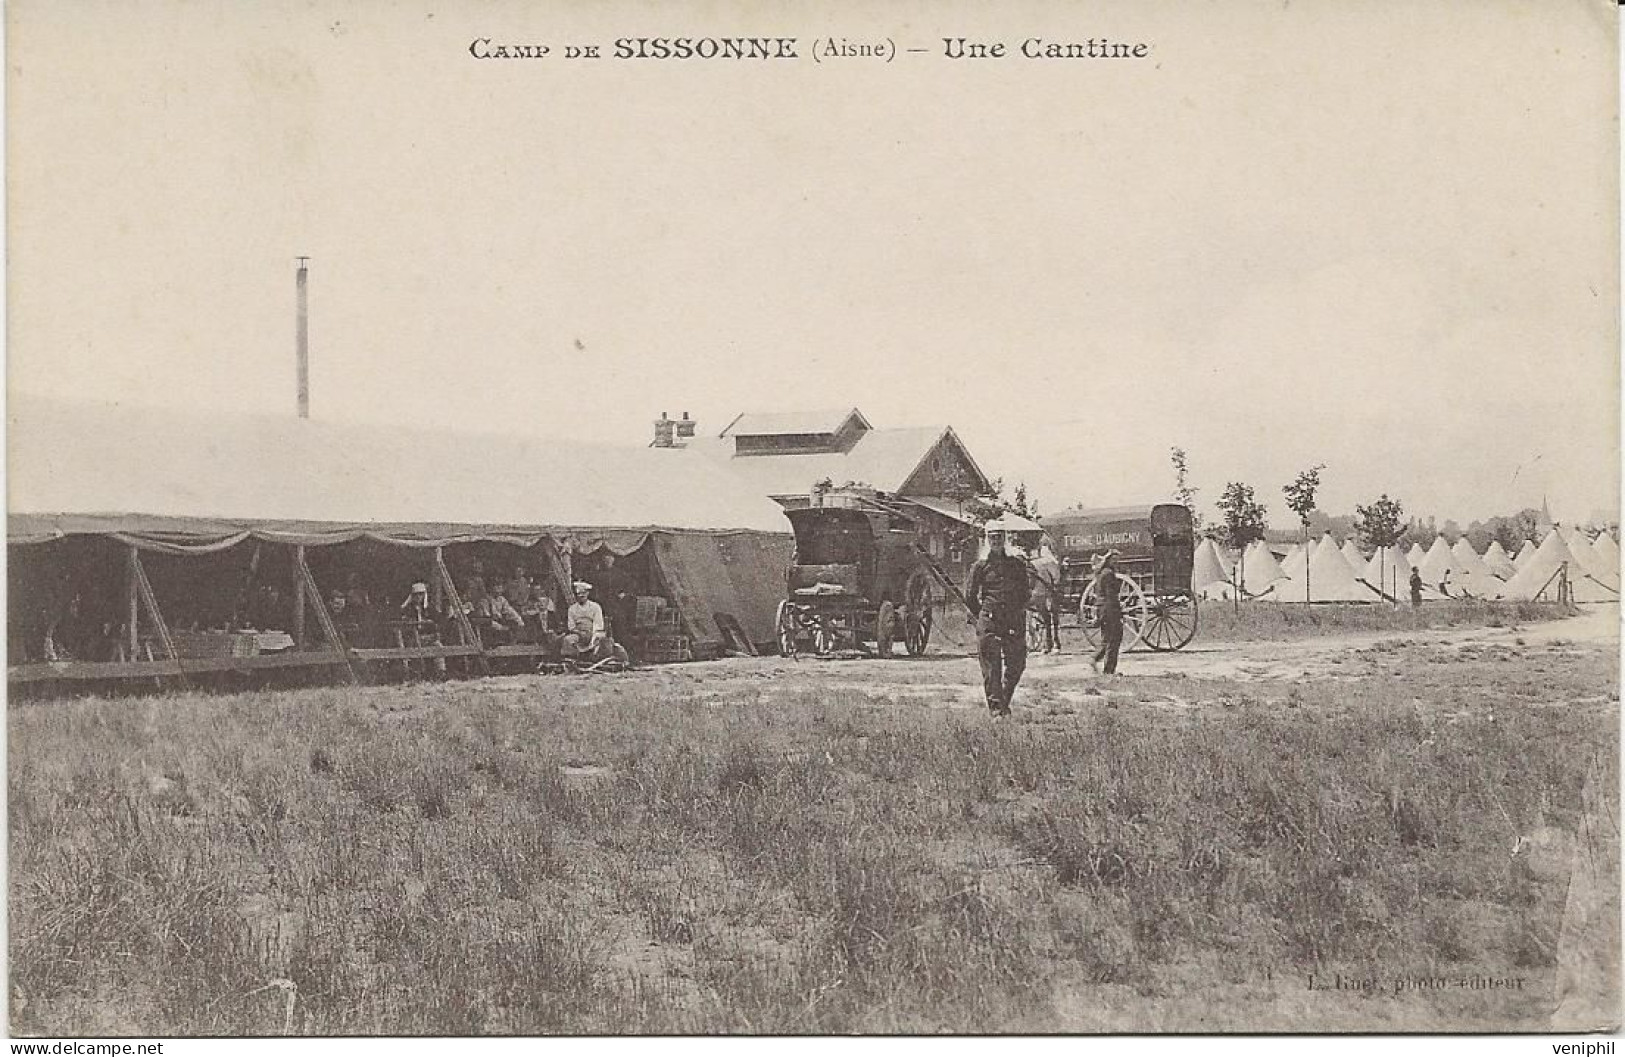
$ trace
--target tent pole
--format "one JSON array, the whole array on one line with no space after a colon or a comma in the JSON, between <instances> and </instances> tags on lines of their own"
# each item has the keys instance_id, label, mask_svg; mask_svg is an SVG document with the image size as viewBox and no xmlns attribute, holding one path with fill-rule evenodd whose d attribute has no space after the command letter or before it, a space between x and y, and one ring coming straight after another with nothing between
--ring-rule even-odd
<instances>
[{"instance_id":1,"label":"tent pole","mask_svg":"<svg viewBox=\"0 0 1625 1057\"><path fill-rule=\"evenodd\" d=\"M572 579L561 552L560 545L551 537L547 537L545 545L551 571L567 607L573 596Z\"/></svg>"},{"instance_id":2,"label":"tent pole","mask_svg":"<svg viewBox=\"0 0 1625 1057\"><path fill-rule=\"evenodd\" d=\"M131 563L140 603L145 607L149 621L156 631L166 658L179 664L179 655L162 614L155 595L141 563L136 549L131 547ZM183 669L177 677L183 689L189 686L189 682Z\"/></svg>"},{"instance_id":3,"label":"tent pole","mask_svg":"<svg viewBox=\"0 0 1625 1057\"><path fill-rule=\"evenodd\" d=\"M444 561L443 547L438 546L434 548L434 558L438 581L442 584L451 607L454 617L466 644L475 646L482 651L476 655L478 665L482 674L488 673L487 660L483 652L483 643L469 619L453 579Z\"/></svg>"},{"instance_id":4,"label":"tent pole","mask_svg":"<svg viewBox=\"0 0 1625 1057\"><path fill-rule=\"evenodd\" d=\"M305 553L304 544L295 545L295 558L292 576L293 611L292 616L292 633L295 649L302 649L305 641L305 612L306 594L304 589Z\"/></svg>"},{"instance_id":5,"label":"tent pole","mask_svg":"<svg viewBox=\"0 0 1625 1057\"><path fill-rule=\"evenodd\" d=\"M127 589L126 638L127 659L133 662L138 660L139 640L139 592L137 576L138 561L136 548L132 545L127 545L127 570L126 585Z\"/></svg>"},{"instance_id":6,"label":"tent pole","mask_svg":"<svg viewBox=\"0 0 1625 1057\"><path fill-rule=\"evenodd\" d=\"M299 544L295 552L295 572L298 582L295 589L308 596L319 626L330 649L342 657L349 682L354 685L359 681L348 649L339 633L305 559L305 547Z\"/></svg>"}]
</instances>

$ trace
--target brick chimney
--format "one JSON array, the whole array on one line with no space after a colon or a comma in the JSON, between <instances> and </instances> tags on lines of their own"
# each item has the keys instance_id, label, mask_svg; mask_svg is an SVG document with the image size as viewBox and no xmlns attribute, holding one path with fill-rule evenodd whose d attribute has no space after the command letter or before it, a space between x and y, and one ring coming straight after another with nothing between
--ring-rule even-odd
<instances>
[{"instance_id":1,"label":"brick chimney","mask_svg":"<svg viewBox=\"0 0 1625 1057\"><path fill-rule=\"evenodd\" d=\"M674 439L678 423L667 416L663 410L659 419L654 421L655 435L651 446L658 448L671 448L675 446Z\"/></svg>"},{"instance_id":2,"label":"brick chimney","mask_svg":"<svg viewBox=\"0 0 1625 1057\"><path fill-rule=\"evenodd\" d=\"M688 412L683 411L681 420L676 422L676 437L681 440L692 439L696 436L697 422L691 419Z\"/></svg>"}]
</instances>

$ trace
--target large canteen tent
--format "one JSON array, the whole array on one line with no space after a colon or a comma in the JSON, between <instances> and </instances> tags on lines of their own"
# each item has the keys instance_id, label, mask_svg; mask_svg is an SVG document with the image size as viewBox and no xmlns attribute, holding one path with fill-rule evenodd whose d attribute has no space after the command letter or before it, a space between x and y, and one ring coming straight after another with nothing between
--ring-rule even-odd
<instances>
[{"instance_id":1,"label":"large canteen tent","mask_svg":"<svg viewBox=\"0 0 1625 1057\"><path fill-rule=\"evenodd\" d=\"M115 583L129 582L129 612L163 600L137 575L142 555L170 561L172 594L196 586L198 568L224 554L294 553L315 568L336 551L393 560L404 554L417 562L401 582L428 578L456 548L505 547L547 570L557 594L566 598L574 563L602 566L607 553L641 569L681 615L682 631L696 643L722 644L735 623L752 642L769 642L793 543L780 507L711 464L672 450L591 446L559 438L455 432L405 420L396 425L347 423L266 415L199 414L145 407L76 405L18 395L8 406L9 451L8 539L15 588L27 586L30 565L85 566L116 559ZM13 596L9 623L15 628L30 599Z\"/></svg>"}]
</instances>

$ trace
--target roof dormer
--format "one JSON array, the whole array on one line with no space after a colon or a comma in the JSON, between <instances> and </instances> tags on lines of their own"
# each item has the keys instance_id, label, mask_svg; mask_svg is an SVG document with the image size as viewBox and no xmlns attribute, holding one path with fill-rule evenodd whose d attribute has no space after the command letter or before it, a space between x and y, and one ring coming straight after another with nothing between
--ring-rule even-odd
<instances>
[{"instance_id":1,"label":"roof dormer","mask_svg":"<svg viewBox=\"0 0 1625 1057\"><path fill-rule=\"evenodd\" d=\"M734 456L762 455L843 453L850 450L872 426L857 408L834 410L778 413L744 413L735 418L718 436L734 440Z\"/></svg>"}]
</instances>

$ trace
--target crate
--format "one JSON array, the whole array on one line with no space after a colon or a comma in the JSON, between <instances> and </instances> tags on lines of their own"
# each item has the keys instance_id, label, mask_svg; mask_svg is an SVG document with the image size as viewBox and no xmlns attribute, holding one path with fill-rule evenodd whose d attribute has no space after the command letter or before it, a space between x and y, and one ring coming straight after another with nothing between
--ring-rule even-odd
<instances>
[{"instance_id":1,"label":"crate","mask_svg":"<svg viewBox=\"0 0 1625 1057\"><path fill-rule=\"evenodd\" d=\"M656 626L660 614L666 605L665 599L657 596L637 596L635 604L635 626L639 628L647 628Z\"/></svg>"},{"instance_id":2,"label":"crate","mask_svg":"<svg viewBox=\"0 0 1625 1057\"><path fill-rule=\"evenodd\" d=\"M680 635L648 635L640 637L637 642L637 652L638 660L643 663L671 663L692 660L694 656L688 636Z\"/></svg>"}]
</instances>

